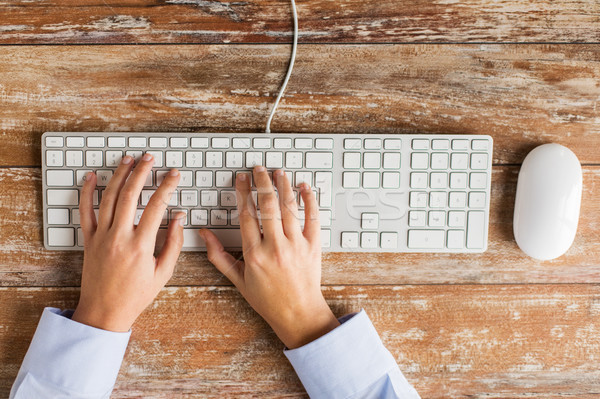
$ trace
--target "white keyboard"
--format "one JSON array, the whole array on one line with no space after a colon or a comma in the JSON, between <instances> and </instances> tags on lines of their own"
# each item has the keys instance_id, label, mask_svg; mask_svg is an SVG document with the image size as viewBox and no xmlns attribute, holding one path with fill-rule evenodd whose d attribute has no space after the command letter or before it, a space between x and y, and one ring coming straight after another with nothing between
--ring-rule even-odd
<instances>
[{"instance_id":1,"label":"white keyboard","mask_svg":"<svg viewBox=\"0 0 600 399\"><path fill-rule=\"evenodd\" d=\"M93 205L98 208L103 190L123 156L131 155L137 160L147 151L155 157L155 166L140 197L136 220L140 217L150 197L170 168L178 168L181 173L180 183L169 204L157 242L158 247L163 242L169 218L182 210L187 215L184 237L184 250L206 250L196 230L206 227L211 228L221 239L227 249L238 250L241 246L234 188L235 174L261 164L272 170L283 168L295 185L305 181L314 189L320 208L322 251L357 252L450 252L473 253L485 251L487 246L493 138L481 135L418 135L290 134L239 133L231 134L133 133L83 133L47 132L42 137L44 240L45 248L53 250L82 250L83 239L79 225L79 195L85 174L92 170L97 172L98 184Z\"/></svg>"}]
</instances>

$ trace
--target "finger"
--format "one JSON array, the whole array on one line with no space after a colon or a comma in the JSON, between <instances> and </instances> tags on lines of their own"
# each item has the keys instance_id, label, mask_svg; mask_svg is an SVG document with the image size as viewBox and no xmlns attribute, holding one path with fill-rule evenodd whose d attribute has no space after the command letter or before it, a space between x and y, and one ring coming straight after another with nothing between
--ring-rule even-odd
<instances>
[{"instance_id":1,"label":"finger","mask_svg":"<svg viewBox=\"0 0 600 399\"><path fill-rule=\"evenodd\" d=\"M171 277L183 244L183 221L184 213L178 213L175 218L170 221L165 242L157 259L157 264L155 274L160 278L161 284L164 285Z\"/></svg>"},{"instance_id":2,"label":"finger","mask_svg":"<svg viewBox=\"0 0 600 399\"><path fill-rule=\"evenodd\" d=\"M315 196L309 185L304 182L301 186L301 195L304 202L304 207L305 221L303 233L305 237L308 241L320 243L320 230L319 211Z\"/></svg>"},{"instance_id":3,"label":"finger","mask_svg":"<svg viewBox=\"0 0 600 399\"><path fill-rule=\"evenodd\" d=\"M241 173L236 178L236 191L238 214L242 239L242 243L244 250L248 250L260 244L262 238L261 237L260 227L256 215L256 208L251 194L250 179L250 175L247 173Z\"/></svg>"},{"instance_id":4,"label":"finger","mask_svg":"<svg viewBox=\"0 0 600 399\"><path fill-rule=\"evenodd\" d=\"M297 236L301 232L300 225L298 218L298 206L289 179L282 169L274 172L274 179L279 195L279 203L281 211L283 226L283 230L286 236L291 237Z\"/></svg>"},{"instance_id":5,"label":"finger","mask_svg":"<svg viewBox=\"0 0 600 399\"><path fill-rule=\"evenodd\" d=\"M130 173L133 163L133 158L130 156L125 156L122 159L114 174L111 178L106 188L103 192L99 213L99 218L98 222L101 229L106 230L112 226L113 219L118 196Z\"/></svg>"},{"instance_id":6,"label":"finger","mask_svg":"<svg viewBox=\"0 0 600 399\"><path fill-rule=\"evenodd\" d=\"M96 175L92 172L88 172L82 189L79 207L80 213L80 222L84 238L84 242L88 242L89 239L96 230L97 226L96 217L93 208L93 197L96 184Z\"/></svg>"},{"instance_id":7,"label":"finger","mask_svg":"<svg viewBox=\"0 0 600 399\"><path fill-rule=\"evenodd\" d=\"M217 236L211 231L207 229L201 229L199 233L201 237L206 243L208 260L242 292L244 285L243 271L244 269L244 262L240 260L236 260L232 255L225 251L223 246Z\"/></svg>"},{"instance_id":8,"label":"finger","mask_svg":"<svg viewBox=\"0 0 600 399\"><path fill-rule=\"evenodd\" d=\"M152 195L147 205L144 209L136 230L139 234L151 239L155 240L158 230L162 222L165 211L167 208L171 197L179 182L180 174L177 169L172 169L166 176L156 191Z\"/></svg>"},{"instance_id":9,"label":"finger","mask_svg":"<svg viewBox=\"0 0 600 399\"><path fill-rule=\"evenodd\" d=\"M281 219L281 213L276 195L270 178L265 167L263 166L256 166L254 169L254 177L258 193L258 201L264 236L267 237L274 238L282 235L283 231Z\"/></svg>"},{"instance_id":10,"label":"finger","mask_svg":"<svg viewBox=\"0 0 600 399\"><path fill-rule=\"evenodd\" d=\"M142 189L148 174L150 172L154 162L154 159L151 154L146 153L142 158L141 162L137 165L125 183L118 196L113 222L112 226L123 227L133 229L133 224L138 201Z\"/></svg>"}]
</instances>

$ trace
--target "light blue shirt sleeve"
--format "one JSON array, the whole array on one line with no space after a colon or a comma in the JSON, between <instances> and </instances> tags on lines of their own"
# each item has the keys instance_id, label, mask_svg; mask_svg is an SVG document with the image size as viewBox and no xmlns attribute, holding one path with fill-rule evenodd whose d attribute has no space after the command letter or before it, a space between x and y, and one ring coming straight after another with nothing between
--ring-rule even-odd
<instances>
[{"instance_id":1,"label":"light blue shirt sleeve","mask_svg":"<svg viewBox=\"0 0 600 399\"><path fill-rule=\"evenodd\" d=\"M107 331L76 322L70 319L73 311L61 311L56 308L45 308L27 353L12 388L9 399L50 398L109 398L115 383L125 352L132 331L122 333Z\"/></svg>"},{"instance_id":2,"label":"light blue shirt sleeve","mask_svg":"<svg viewBox=\"0 0 600 399\"><path fill-rule=\"evenodd\" d=\"M364 310L359 313L348 315L340 319L341 325L323 336L308 344L299 348L284 351L311 398L342 399L367 399L419 398L418 394L403 376L393 356L384 346L378 334Z\"/></svg>"}]
</instances>

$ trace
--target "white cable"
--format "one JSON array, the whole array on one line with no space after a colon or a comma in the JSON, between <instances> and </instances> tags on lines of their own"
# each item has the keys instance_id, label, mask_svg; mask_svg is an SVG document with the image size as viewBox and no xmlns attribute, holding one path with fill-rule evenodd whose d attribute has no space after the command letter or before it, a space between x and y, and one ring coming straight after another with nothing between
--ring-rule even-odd
<instances>
[{"instance_id":1,"label":"white cable","mask_svg":"<svg viewBox=\"0 0 600 399\"><path fill-rule=\"evenodd\" d=\"M276 110L285 90L292 72L295 60L296 54L297 45L298 37L298 22L296 6L294 0L291 0L293 16L293 41L292 52L286 76L275 101L270 113L266 126L265 133L271 133L270 126Z\"/></svg>"}]
</instances>

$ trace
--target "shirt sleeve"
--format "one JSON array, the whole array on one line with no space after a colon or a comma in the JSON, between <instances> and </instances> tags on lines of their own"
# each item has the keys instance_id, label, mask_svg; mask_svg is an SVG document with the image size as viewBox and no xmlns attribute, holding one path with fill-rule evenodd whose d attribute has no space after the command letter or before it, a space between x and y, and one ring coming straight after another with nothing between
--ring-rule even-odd
<instances>
[{"instance_id":1,"label":"shirt sleeve","mask_svg":"<svg viewBox=\"0 0 600 399\"><path fill-rule=\"evenodd\" d=\"M390 352L385 348L374 327L363 309L359 313L347 315L340 319L341 325L318 339L299 348L284 351L311 398L343 399L372 398L420 398L417 393L404 377Z\"/></svg>"},{"instance_id":2,"label":"shirt sleeve","mask_svg":"<svg viewBox=\"0 0 600 399\"><path fill-rule=\"evenodd\" d=\"M72 311L62 311L56 308L45 308L31 343L12 388L9 399L17 399L50 397L57 398L109 398L115 383L129 339L131 331L124 333L107 331L76 322L70 319Z\"/></svg>"}]
</instances>

